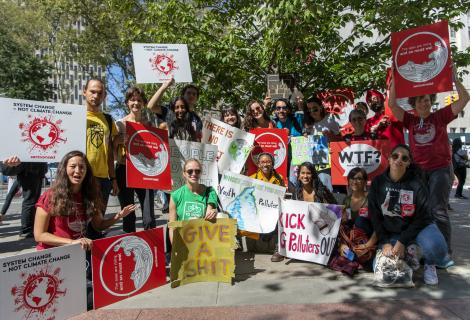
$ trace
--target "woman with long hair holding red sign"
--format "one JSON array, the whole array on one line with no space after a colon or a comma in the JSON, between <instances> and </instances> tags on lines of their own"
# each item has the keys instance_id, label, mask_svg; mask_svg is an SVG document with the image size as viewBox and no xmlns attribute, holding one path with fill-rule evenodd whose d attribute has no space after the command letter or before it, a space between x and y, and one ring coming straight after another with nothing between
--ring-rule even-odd
<instances>
[{"instance_id":1,"label":"woman with long hair holding red sign","mask_svg":"<svg viewBox=\"0 0 470 320\"><path fill-rule=\"evenodd\" d=\"M85 155L79 151L73 151L66 154L58 166L56 178L51 188L42 194L36 205L36 211L34 227L34 238L38 242L37 251L57 246L79 243L83 249L90 250L92 243L87 232L87 223L89 222L94 230L99 231L107 229L121 219L125 217L135 209L135 205L130 205L125 207L111 218L104 220L103 215L104 206L101 199L99 187L93 175L91 167Z\"/></svg>"},{"instance_id":2,"label":"woman with long hair holding red sign","mask_svg":"<svg viewBox=\"0 0 470 320\"><path fill-rule=\"evenodd\" d=\"M243 126L246 131L256 128L275 128L275 124L270 118L265 109L262 102L255 100L251 100L248 104L245 111L245 115L244 122Z\"/></svg>"},{"instance_id":3,"label":"woman with long hair holding red sign","mask_svg":"<svg viewBox=\"0 0 470 320\"><path fill-rule=\"evenodd\" d=\"M116 121L116 125L120 139L115 141L115 145L117 156L116 175L117 183L119 188L118 197L121 209L131 204L134 204L134 193L137 194L141 207L143 222L143 226L145 230L156 227L154 211L154 190L149 189L129 188L126 184L126 143L125 139L126 135L126 122L130 122L142 124L151 127L151 123L143 116L142 110L147 102L144 91L140 88L132 86L128 89L125 95L125 102L129 110L129 114L120 120ZM127 233L136 232L136 212L132 212L123 219L123 231Z\"/></svg>"},{"instance_id":4,"label":"woman with long hair holding red sign","mask_svg":"<svg viewBox=\"0 0 470 320\"><path fill-rule=\"evenodd\" d=\"M448 257L442 262L441 267L447 267L453 265L451 258L451 229L450 220L447 212L448 208L450 177L451 154L447 132L447 125L456 118L470 100L470 96L468 92L459 80L454 67L453 76L459 99L448 107L441 108L435 112L431 112L435 99L435 94L427 94L423 96L411 97L408 102L414 109L416 113L406 112L399 106L396 99L395 82L392 75L390 87L389 105L393 114L409 130L409 143L417 164L424 170L426 178L428 191L433 196L429 198L429 207L438 226L446 240L449 251Z\"/></svg>"},{"instance_id":5,"label":"woman with long hair holding red sign","mask_svg":"<svg viewBox=\"0 0 470 320\"><path fill-rule=\"evenodd\" d=\"M431 285L436 285L438 280L435 266L443 261L448 250L444 237L434 222L431 213L430 198L437 195L430 196L422 178L420 170L413 160L410 148L405 145L397 145L392 151L388 160L389 166L385 172L373 180L368 197L368 211L379 243L378 247L382 249L382 254L387 257L404 258L413 269L420 268L415 243L420 247L424 261L424 283Z\"/></svg>"}]
</instances>

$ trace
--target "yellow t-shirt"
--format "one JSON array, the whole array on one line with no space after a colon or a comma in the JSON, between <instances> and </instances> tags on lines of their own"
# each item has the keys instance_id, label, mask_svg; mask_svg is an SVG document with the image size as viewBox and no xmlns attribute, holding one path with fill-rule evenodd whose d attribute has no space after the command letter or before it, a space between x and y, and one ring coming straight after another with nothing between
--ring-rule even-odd
<instances>
[{"instance_id":1,"label":"yellow t-shirt","mask_svg":"<svg viewBox=\"0 0 470 320\"><path fill-rule=\"evenodd\" d=\"M110 129L107 121L103 113L104 112L97 112L87 111L87 123L86 138L87 158L92 167L94 176L102 178L109 178L108 169L108 154L113 151L109 150L110 146L110 135L109 133ZM113 139L117 134L117 128L113 121L112 123L111 135Z\"/></svg>"}]
</instances>

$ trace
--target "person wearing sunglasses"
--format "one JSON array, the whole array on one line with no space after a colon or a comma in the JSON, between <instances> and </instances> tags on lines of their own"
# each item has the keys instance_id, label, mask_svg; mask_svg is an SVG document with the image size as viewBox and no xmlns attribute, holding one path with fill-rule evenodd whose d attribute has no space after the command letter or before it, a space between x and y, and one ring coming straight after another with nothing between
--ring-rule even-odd
<instances>
[{"instance_id":1,"label":"person wearing sunglasses","mask_svg":"<svg viewBox=\"0 0 470 320\"><path fill-rule=\"evenodd\" d=\"M304 106L303 119L303 135L312 135L322 134L326 136L329 141L334 141L338 140L340 129L340 127L338 123L332 115L326 112L321 100L315 97L310 97Z\"/></svg>"},{"instance_id":2,"label":"person wearing sunglasses","mask_svg":"<svg viewBox=\"0 0 470 320\"><path fill-rule=\"evenodd\" d=\"M470 99L469 93L458 79L455 67L453 73L453 79L458 93L459 99L448 107L441 108L432 113L432 107L436 98L435 94L412 97L408 99L409 104L413 107L415 112L406 112L398 106L393 75L390 84L389 106L394 115L409 130L409 143L417 164L424 170L429 194L433 195L429 199L429 205L433 216L447 243L449 250L449 256L441 267L447 267L453 265L451 258L451 226L448 211L448 202L450 193L451 173L451 152L448 141L447 126L450 122L457 118L458 114L464 109Z\"/></svg>"},{"instance_id":3,"label":"person wearing sunglasses","mask_svg":"<svg viewBox=\"0 0 470 320\"><path fill-rule=\"evenodd\" d=\"M202 219L211 220L217 217L217 212L218 198L215 190L211 187L199 183L202 171L202 165L197 159L189 159L184 163L183 170L183 176L186 183L178 189L171 193L169 208L169 222L178 221L183 221L193 219ZM169 233L171 243L173 238L173 229L169 229Z\"/></svg>"},{"instance_id":4,"label":"person wearing sunglasses","mask_svg":"<svg viewBox=\"0 0 470 320\"><path fill-rule=\"evenodd\" d=\"M300 125L298 121L292 114L292 107L290 103L287 99L282 98L274 101L274 106L275 118L274 120L277 128L283 129L287 129L289 136L297 137L302 135L302 130Z\"/></svg>"},{"instance_id":5,"label":"person wearing sunglasses","mask_svg":"<svg viewBox=\"0 0 470 320\"><path fill-rule=\"evenodd\" d=\"M275 126L274 122L270 118L265 109L262 102L255 100L251 100L247 105L245 111L245 116L244 120L243 127L246 131L256 128L274 128Z\"/></svg>"},{"instance_id":6,"label":"person wearing sunglasses","mask_svg":"<svg viewBox=\"0 0 470 320\"><path fill-rule=\"evenodd\" d=\"M349 115L349 120L354 130L353 134L348 134L343 137L344 141L350 142L351 141L355 141L368 140L374 138L370 134L366 132L365 128L366 122L366 116L362 110L358 109L352 109Z\"/></svg>"},{"instance_id":7,"label":"person wearing sunglasses","mask_svg":"<svg viewBox=\"0 0 470 320\"><path fill-rule=\"evenodd\" d=\"M433 221L430 204L430 199L436 195L430 196L422 177L422 172L413 160L410 148L406 145L398 145L392 149L388 162L389 166L386 171L373 180L368 197L368 211L380 246L384 256L404 258L415 271L420 265L416 252L421 250L424 261L424 282L429 285L436 285L438 280L435 266L445 259L448 250L446 242L441 232ZM416 251L416 244L421 249Z\"/></svg>"}]
</instances>

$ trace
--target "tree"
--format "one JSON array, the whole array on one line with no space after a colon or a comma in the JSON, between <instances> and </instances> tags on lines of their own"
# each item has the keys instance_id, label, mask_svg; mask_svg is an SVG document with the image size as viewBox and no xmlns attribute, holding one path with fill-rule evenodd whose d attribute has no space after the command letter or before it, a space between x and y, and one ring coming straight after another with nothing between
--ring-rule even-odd
<instances>
[{"instance_id":1,"label":"tree","mask_svg":"<svg viewBox=\"0 0 470 320\"><path fill-rule=\"evenodd\" d=\"M79 1L67 0L36 0L48 10L61 10L68 13L71 18L83 17L87 22L87 30L73 39L73 43L77 43L79 50L73 51L78 59L99 61L103 64L120 67L124 86L135 79L132 63L131 42L169 43L186 43L189 47L193 78L197 84L203 87L200 106L213 106L218 102L223 101L242 107L250 98L262 98L266 89L265 79L267 74L278 72L296 74L301 91L307 96L320 89L350 87L358 94L371 87L383 88L385 84L385 71L391 56L389 41L391 32L448 18L455 29L461 26L451 20L469 8L469 1L455 0L410 1L386 0L345 1L281 0L261 1L257 0L193 1L108 0L104 1L86 0ZM460 65L467 65L470 61L469 53L456 52L454 47L453 57ZM156 86L146 85L146 90L150 93L154 92Z\"/></svg>"}]
</instances>

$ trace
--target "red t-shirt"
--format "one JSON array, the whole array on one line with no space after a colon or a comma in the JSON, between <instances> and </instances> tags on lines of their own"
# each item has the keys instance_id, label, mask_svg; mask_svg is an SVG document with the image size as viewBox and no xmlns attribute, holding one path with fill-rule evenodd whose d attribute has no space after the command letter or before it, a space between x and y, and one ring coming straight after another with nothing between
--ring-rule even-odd
<instances>
[{"instance_id":1,"label":"red t-shirt","mask_svg":"<svg viewBox=\"0 0 470 320\"><path fill-rule=\"evenodd\" d=\"M447 124L456 118L450 107L445 107L433 113L425 119L421 119L420 117L409 112L405 112L403 122L403 126L409 130L409 142L413 157L415 162L427 171L445 167L450 165L451 157L447 131Z\"/></svg>"},{"instance_id":2,"label":"red t-shirt","mask_svg":"<svg viewBox=\"0 0 470 320\"><path fill-rule=\"evenodd\" d=\"M72 239L77 239L84 236L88 219L84 208L81 194L74 194L72 200L74 204L73 211L69 215L59 216L50 216L48 231L50 233L60 237ZM42 208L50 215L51 210L50 201L51 190L49 189L41 195L36 205L36 208ZM54 247L40 242L36 247L37 250L41 250Z\"/></svg>"},{"instance_id":3,"label":"red t-shirt","mask_svg":"<svg viewBox=\"0 0 470 320\"><path fill-rule=\"evenodd\" d=\"M396 145L405 143L403 129L403 124L399 121L392 115L387 115L389 119L390 123L388 126L380 128L375 133L377 139L389 140L391 149L393 149ZM379 123L386 114L383 113L379 114L377 113L372 117L366 120L365 131L369 134L371 131L371 127Z\"/></svg>"}]
</instances>

